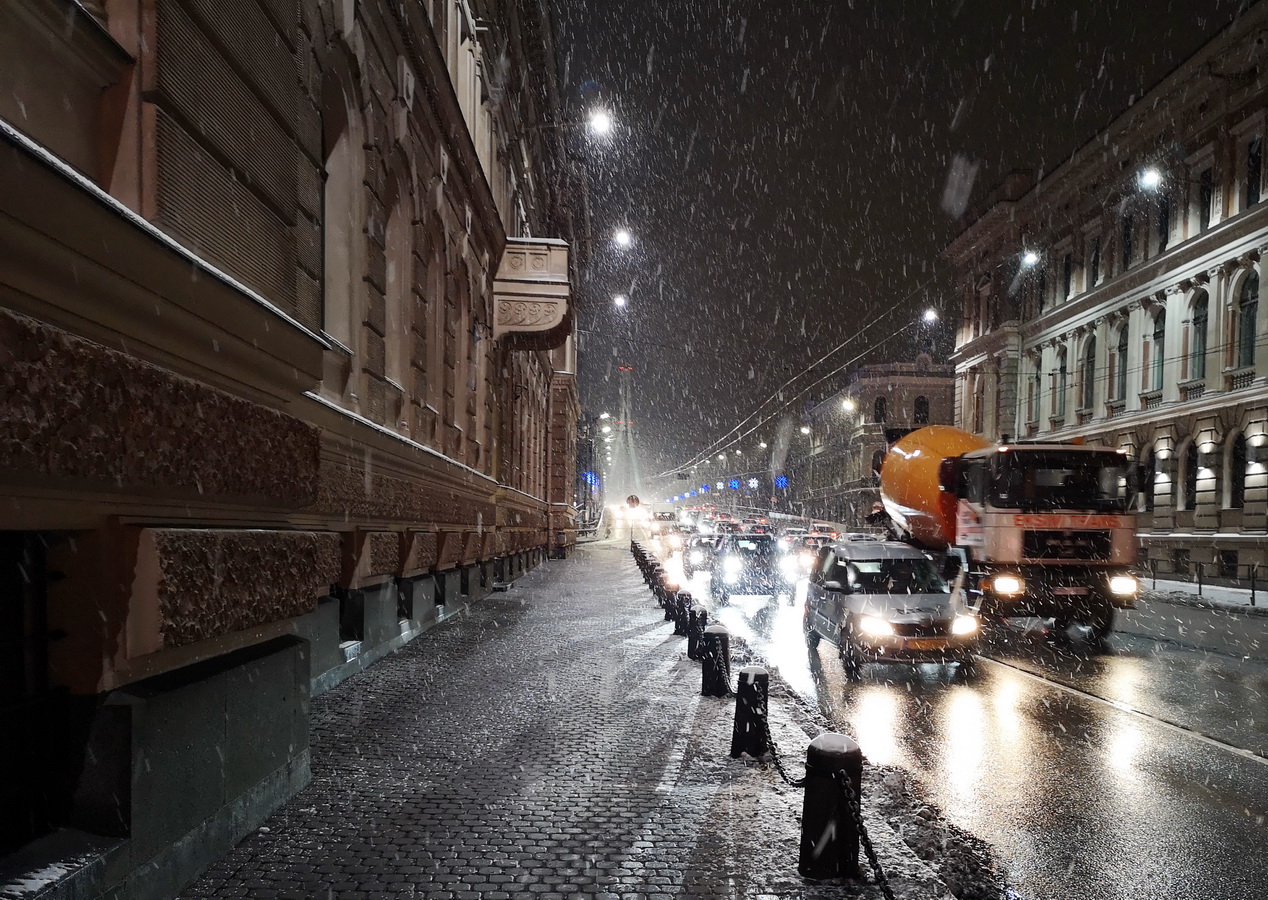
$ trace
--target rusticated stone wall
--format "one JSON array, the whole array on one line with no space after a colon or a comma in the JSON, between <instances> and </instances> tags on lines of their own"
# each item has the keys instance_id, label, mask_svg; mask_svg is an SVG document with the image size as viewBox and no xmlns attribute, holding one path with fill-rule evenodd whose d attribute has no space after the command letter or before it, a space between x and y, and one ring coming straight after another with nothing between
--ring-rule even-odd
<instances>
[{"instance_id":1,"label":"rusticated stone wall","mask_svg":"<svg viewBox=\"0 0 1268 900\"><path fill-rule=\"evenodd\" d=\"M340 536L334 533L252 530L154 529L149 532L154 541L158 567L159 626L164 648L177 647L309 613L316 608L316 601L340 575Z\"/></svg>"},{"instance_id":2,"label":"rusticated stone wall","mask_svg":"<svg viewBox=\"0 0 1268 900\"><path fill-rule=\"evenodd\" d=\"M306 506L316 498L320 430L292 417L185 378L16 313L0 310L0 470L79 479L105 490L168 489L179 495L264 500L286 507Z\"/></svg>"},{"instance_id":3,"label":"rusticated stone wall","mask_svg":"<svg viewBox=\"0 0 1268 900\"><path fill-rule=\"evenodd\" d=\"M493 523L496 511L492 502L474 499L471 494L446 489L431 481L406 480L372 471L368 479L363 465L323 459L320 466L320 482L316 512L346 520L374 519L406 522ZM488 491L482 483L477 489Z\"/></svg>"}]
</instances>

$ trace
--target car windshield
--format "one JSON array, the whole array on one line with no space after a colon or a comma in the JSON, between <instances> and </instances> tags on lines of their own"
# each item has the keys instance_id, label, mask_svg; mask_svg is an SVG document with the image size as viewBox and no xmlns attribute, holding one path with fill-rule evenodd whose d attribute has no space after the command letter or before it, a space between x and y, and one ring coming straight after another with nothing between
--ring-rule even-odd
<instances>
[{"instance_id":1,"label":"car windshield","mask_svg":"<svg viewBox=\"0 0 1268 900\"><path fill-rule=\"evenodd\" d=\"M1131 461L1125 455L1110 451L1023 450L996 454L992 468L990 502L995 508L1014 509L1058 509L1121 512L1134 506L1133 474Z\"/></svg>"},{"instance_id":2,"label":"car windshield","mask_svg":"<svg viewBox=\"0 0 1268 900\"><path fill-rule=\"evenodd\" d=\"M841 560L835 564L828 578L851 586L852 590L859 593L902 594L944 594L949 592L948 585L928 558L899 558L895 559L873 559Z\"/></svg>"},{"instance_id":3,"label":"car windshield","mask_svg":"<svg viewBox=\"0 0 1268 900\"><path fill-rule=\"evenodd\" d=\"M751 557L771 555L774 551L774 543L771 537L767 535L753 535L735 539L731 545L731 550L738 554Z\"/></svg>"}]
</instances>

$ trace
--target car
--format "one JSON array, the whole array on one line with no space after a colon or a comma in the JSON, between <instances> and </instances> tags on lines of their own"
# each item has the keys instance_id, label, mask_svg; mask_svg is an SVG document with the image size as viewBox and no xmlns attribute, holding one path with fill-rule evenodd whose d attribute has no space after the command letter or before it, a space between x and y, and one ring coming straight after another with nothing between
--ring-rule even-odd
<instances>
[{"instance_id":1,"label":"car","mask_svg":"<svg viewBox=\"0 0 1268 900\"><path fill-rule=\"evenodd\" d=\"M832 543L832 539L826 536L804 534L796 541L787 545L785 553L795 558L797 562L799 571L803 576L808 574L813 569L820 549Z\"/></svg>"},{"instance_id":2,"label":"car","mask_svg":"<svg viewBox=\"0 0 1268 900\"><path fill-rule=\"evenodd\" d=\"M734 534L723 537L714 558L711 573L710 590L719 604L726 604L732 594L763 594L774 595L791 591L797 575L794 561L779 552L776 537L768 534Z\"/></svg>"},{"instance_id":3,"label":"car","mask_svg":"<svg viewBox=\"0 0 1268 900\"><path fill-rule=\"evenodd\" d=\"M808 645L813 649L821 639L838 646L847 675L856 679L865 663L959 663L966 672L971 672L981 628L976 612L967 606L960 591L952 591L929 555L907 544L886 541L840 541L820 549L807 587L803 627Z\"/></svg>"},{"instance_id":4,"label":"car","mask_svg":"<svg viewBox=\"0 0 1268 900\"><path fill-rule=\"evenodd\" d=\"M710 571L717 546L722 539L713 535L696 535L688 538L683 552L682 563L684 579L691 580L698 571Z\"/></svg>"},{"instance_id":5,"label":"car","mask_svg":"<svg viewBox=\"0 0 1268 900\"><path fill-rule=\"evenodd\" d=\"M661 528L652 535L652 541L656 543L667 557L683 550L685 541L685 536L683 528L675 523L660 522L653 525L659 524Z\"/></svg>"},{"instance_id":6,"label":"car","mask_svg":"<svg viewBox=\"0 0 1268 900\"><path fill-rule=\"evenodd\" d=\"M720 535L732 535L742 533L744 528L740 523L732 521L719 521L714 524L714 533Z\"/></svg>"}]
</instances>

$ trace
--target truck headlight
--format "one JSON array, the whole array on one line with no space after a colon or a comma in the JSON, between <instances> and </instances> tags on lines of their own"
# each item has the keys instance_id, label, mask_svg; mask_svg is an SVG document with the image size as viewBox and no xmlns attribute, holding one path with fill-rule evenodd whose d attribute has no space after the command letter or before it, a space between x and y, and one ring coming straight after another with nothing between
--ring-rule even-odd
<instances>
[{"instance_id":1,"label":"truck headlight","mask_svg":"<svg viewBox=\"0 0 1268 900\"><path fill-rule=\"evenodd\" d=\"M863 616L859 622L859 628L861 632L868 635L881 637L886 636L891 636L895 633L892 625L888 622L872 616Z\"/></svg>"},{"instance_id":2,"label":"truck headlight","mask_svg":"<svg viewBox=\"0 0 1268 900\"><path fill-rule=\"evenodd\" d=\"M979 624L976 616L966 615L957 615L952 622L951 629L952 634L957 635L966 635L974 633L978 630Z\"/></svg>"},{"instance_id":3,"label":"truck headlight","mask_svg":"<svg viewBox=\"0 0 1268 900\"><path fill-rule=\"evenodd\" d=\"M991 579L990 588L996 594L1003 596L1015 596L1024 593L1025 587L1025 582L1020 576L1007 574L1000 574Z\"/></svg>"},{"instance_id":4,"label":"truck headlight","mask_svg":"<svg viewBox=\"0 0 1268 900\"><path fill-rule=\"evenodd\" d=\"M733 575L738 575L742 569L743 565L739 558L733 556L729 556L723 559L723 569L726 574Z\"/></svg>"},{"instance_id":5,"label":"truck headlight","mask_svg":"<svg viewBox=\"0 0 1268 900\"><path fill-rule=\"evenodd\" d=\"M787 577L795 577L799 572L799 565L798 560L790 556L785 556L780 559L779 567L782 573Z\"/></svg>"},{"instance_id":6,"label":"truck headlight","mask_svg":"<svg viewBox=\"0 0 1268 900\"><path fill-rule=\"evenodd\" d=\"M1116 596L1132 596L1138 593L1140 588L1139 582L1134 576L1128 575L1115 575L1110 578L1108 583L1109 591Z\"/></svg>"}]
</instances>

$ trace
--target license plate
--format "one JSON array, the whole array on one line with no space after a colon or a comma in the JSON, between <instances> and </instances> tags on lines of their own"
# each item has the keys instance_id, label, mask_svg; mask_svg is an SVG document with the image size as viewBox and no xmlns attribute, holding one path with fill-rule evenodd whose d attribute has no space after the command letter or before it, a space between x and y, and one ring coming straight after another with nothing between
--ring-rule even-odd
<instances>
[{"instance_id":1,"label":"license plate","mask_svg":"<svg viewBox=\"0 0 1268 900\"><path fill-rule=\"evenodd\" d=\"M911 650L932 650L941 649L946 646L945 640L937 638L913 638L905 642L905 648Z\"/></svg>"},{"instance_id":2,"label":"license plate","mask_svg":"<svg viewBox=\"0 0 1268 900\"><path fill-rule=\"evenodd\" d=\"M1057 596L1080 596L1087 595L1090 590L1086 587L1057 587L1053 589L1053 594Z\"/></svg>"}]
</instances>

